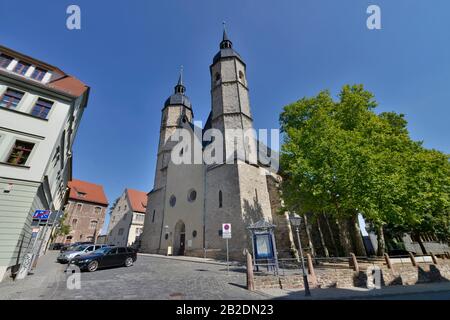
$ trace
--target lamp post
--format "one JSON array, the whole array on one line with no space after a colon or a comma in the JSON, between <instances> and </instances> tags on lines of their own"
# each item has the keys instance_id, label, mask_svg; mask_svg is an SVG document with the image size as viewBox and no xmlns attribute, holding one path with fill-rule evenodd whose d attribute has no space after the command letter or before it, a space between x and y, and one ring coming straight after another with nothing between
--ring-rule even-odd
<instances>
[{"instance_id":1,"label":"lamp post","mask_svg":"<svg viewBox=\"0 0 450 320\"><path fill-rule=\"evenodd\" d=\"M299 249L301 257L301 263L303 275L303 279L305 290L305 296L309 296L311 295L306 271L304 262L303 255L302 247L299 234L299 229L301 222L301 217L297 215L291 215L289 218L290 222L293 227L295 227L299 246Z\"/></svg>"}]
</instances>

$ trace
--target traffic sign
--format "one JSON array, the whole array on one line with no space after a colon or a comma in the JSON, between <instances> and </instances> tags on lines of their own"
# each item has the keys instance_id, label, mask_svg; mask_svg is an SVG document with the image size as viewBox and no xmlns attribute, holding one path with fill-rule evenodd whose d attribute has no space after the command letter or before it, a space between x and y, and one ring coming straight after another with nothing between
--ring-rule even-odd
<instances>
[{"instance_id":1,"label":"traffic sign","mask_svg":"<svg viewBox=\"0 0 450 320\"><path fill-rule=\"evenodd\" d=\"M49 217L51 212L50 210L36 210L33 215L33 219L46 220L48 220Z\"/></svg>"},{"instance_id":2,"label":"traffic sign","mask_svg":"<svg viewBox=\"0 0 450 320\"><path fill-rule=\"evenodd\" d=\"M227 223L223 223L225 224L222 224L222 238L225 239L230 239L232 237L231 230L231 224Z\"/></svg>"}]
</instances>

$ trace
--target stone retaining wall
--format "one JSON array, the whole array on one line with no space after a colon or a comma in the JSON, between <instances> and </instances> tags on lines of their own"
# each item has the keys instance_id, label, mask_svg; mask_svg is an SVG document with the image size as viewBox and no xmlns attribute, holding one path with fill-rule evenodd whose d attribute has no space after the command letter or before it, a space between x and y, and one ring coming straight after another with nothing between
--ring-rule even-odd
<instances>
[{"instance_id":1,"label":"stone retaining wall","mask_svg":"<svg viewBox=\"0 0 450 320\"><path fill-rule=\"evenodd\" d=\"M380 269L381 281L381 286L404 285L413 285L419 283L439 282L450 281L450 262L446 260L440 260L438 265L430 264L419 264L418 266L406 265L395 265L391 270L385 265L376 265ZM366 288L368 283L373 281L373 277L371 273L371 269L357 272L350 269L341 268L337 269L333 268L315 268L316 282L309 275L308 280L310 287L328 288L333 287L341 288L362 287ZM272 275L255 273L254 278L255 289L271 288L292 289L294 288L303 289L303 278L301 274L284 275L276 276Z\"/></svg>"}]
</instances>

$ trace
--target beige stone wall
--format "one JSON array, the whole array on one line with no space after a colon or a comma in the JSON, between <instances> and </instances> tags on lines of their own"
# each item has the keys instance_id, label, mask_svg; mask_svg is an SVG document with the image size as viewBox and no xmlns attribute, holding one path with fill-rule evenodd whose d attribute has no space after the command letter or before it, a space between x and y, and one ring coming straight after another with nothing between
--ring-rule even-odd
<instances>
[{"instance_id":1,"label":"beige stone wall","mask_svg":"<svg viewBox=\"0 0 450 320\"><path fill-rule=\"evenodd\" d=\"M116 205L111 212L107 235L107 243L112 245L119 246L126 246L127 242L128 232L132 216L132 213L126 192L124 191L118 201Z\"/></svg>"},{"instance_id":2,"label":"beige stone wall","mask_svg":"<svg viewBox=\"0 0 450 320\"><path fill-rule=\"evenodd\" d=\"M247 231L242 229L241 200L239 195L240 191L239 189L238 170L237 166L224 164L219 166L209 168L206 172L206 192L205 199L206 221L205 227L206 229L206 242L207 256L213 258L225 258L226 241L219 235L223 223L232 223L232 239L229 240L230 252L233 256L241 257L243 248L247 246ZM219 206L219 192L222 191L222 207Z\"/></svg>"},{"instance_id":3,"label":"beige stone wall","mask_svg":"<svg viewBox=\"0 0 450 320\"><path fill-rule=\"evenodd\" d=\"M155 190L148 194L147 208L145 217L144 228L143 233L141 237L141 247L139 251L149 253L158 253L159 251L161 236L161 232L163 224L164 212L164 208L165 188Z\"/></svg>"},{"instance_id":4,"label":"beige stone wall","mask_svg":"<svg viewBox=\"0 0 450 320\"><path fill-rule=\"evenodd\" d=\"M394 265L394 269L389 269L384 265L378 265L381 270L381 287L396 285L412 285L420 283L441 282L446 282L450 280L450 260L439 260L438 265L430 264L420 264L416 267L411 265ZM318 268L315 272L318 287L323 288L328 288L333 287L340 288L367 287L368 278L370 282L372 277L369 277L366 269L356 272L349 268ZM299 273L293 274L277 276L265 274L255 274L255 289L270 288L304 288L302 275ZM312 280L311 275L308 279L311 288L317 284Z\"/></svg>"},{"instance_id":5,"label":"beige stone wall","mask_svg":"<svg viewBox=\"0 0 450 320\"><path fill-rule=\"evenodd\" d=\"M161 250L166 251L168 246L172 246L176 255L180 242L180 234L176 229L177 223L183 223L185 227L185 246L186 252L189 250L203 250L203 236L204 188L203 173L204 165L175 165L171 163L168 170L165 203L164 208L165 208L163 224L163 231L161 245ZM191 190L196 190L196 199L192 201L187 200ZM176 198L175 206L171 206L170 201L171 196ZM164 239L167 232L169 234L168 239ZM194 237L194 230L197 235Z\"/></svg>"},{"instance_id":6,"label":"beige stone wall","mask_svg":"<svg viewBox=\"0 0 450 320\"><path fill-rule=\"evenodd\" d=\"M71 225L71 230L68 236L59 236L55 242L68 243L90 241L94 241L93 237L94 235L98 236L102 228L107 208L107 206L85 202L69 200L66 208L67 216L65 223ZM91 228L91 221L97 221L97 229ZM100 209L99 213L94 212L96 207ZM68 237L73 237L69 241ZM74 219L77 222L74 224Z\"/></svg>"}]
</instances>

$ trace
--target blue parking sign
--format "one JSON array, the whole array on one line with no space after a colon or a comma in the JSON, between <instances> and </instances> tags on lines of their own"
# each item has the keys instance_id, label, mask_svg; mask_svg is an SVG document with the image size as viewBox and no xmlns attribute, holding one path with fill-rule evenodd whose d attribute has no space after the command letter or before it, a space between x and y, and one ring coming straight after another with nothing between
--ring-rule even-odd
<instances>
[{"instance_id":1,"label":"blue parking sign","mask_svg":"<svg viewBox=\"0 0 450 320\"><path fill-rule=\"evenodd\" d=\"M48 220L49 216L51 212L50 210L36 210L33 215L33 219L46 220Z\"/></svg>"}]
</instances>

